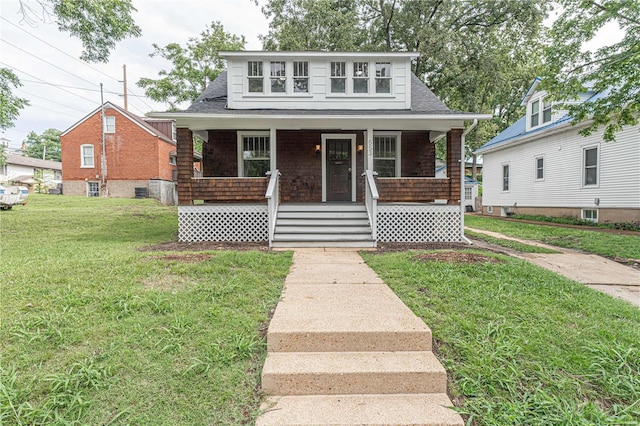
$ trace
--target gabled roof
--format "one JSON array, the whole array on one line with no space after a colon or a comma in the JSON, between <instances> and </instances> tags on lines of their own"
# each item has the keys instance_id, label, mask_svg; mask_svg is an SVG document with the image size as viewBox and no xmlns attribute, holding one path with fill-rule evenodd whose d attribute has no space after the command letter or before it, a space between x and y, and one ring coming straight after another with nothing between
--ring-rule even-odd
<instances>
[{"instance_id":1,"label":"gabled roof","mask_svg":"<svg viewBox=\"0 0 640 426\"><path fill-rule=\"evenodd\" d=\"M41 169L62 170L62 163L57 161L49 160L44 160L30 157L11 154L6 155L7 160L7 164L11 164Z\"/></svg>"},{"instance_id":2,"label":"gabled roof","mask_svg":"<svg viewBox=\"0 0 640 426\"><path fill-rule=\"evenodd\" d=\"M132 122L148 133L159 138L164 141L168 142L175 145L175 142L171 140L168 136L149 124L143 119L132 113L108 101L103 104L105 109L109 108L114 109L126 118L127 118ZM61 133L61 137L65 135L80 125L95 114L101 110L101 105L67 129Z\"/></svg>"},{"instance_id":3,"label":"gabled roof","mask_svg":"<svg viewBox=\"0 0 640 426\"><path fill-rule=\"evenodd\" d=\"M227 109L227 72L223 71L183 113L242 115L246 114L257 115L328 115L362 115L363 111L357 110L331 109L333 110L283 109ZM390 114L397 115L428 114L439 115L478 115L471 113L465 113L451 110L423 83L412 73L411 78L411 108L407 110L368 110L364 112L368 115L386 115Z\"/></svg>"}]
</instances>

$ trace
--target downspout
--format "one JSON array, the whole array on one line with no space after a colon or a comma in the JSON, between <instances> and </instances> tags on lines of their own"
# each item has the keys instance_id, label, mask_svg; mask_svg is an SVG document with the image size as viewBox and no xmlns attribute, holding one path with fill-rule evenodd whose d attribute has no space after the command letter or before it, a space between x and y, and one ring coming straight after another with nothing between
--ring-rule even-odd
<instances>
[{"instance_id":1,"label":"downspout","mask_svg":"<svg viewBox=\"0 0 640 426\"><path fill-rule=\"evenodd\" d=\"M108 193L106 185L106 177L107 169L106 152L105 129L104 101L103 100L103 85L104 84L100 83L101 101L101 186L103 191L101 196L107 197Z\"/></svg>"},{"instance_id":2,"label":"downspout","mask_svg":"<svg viewBox=\"0 0 640 426\"><path fill-rule=\"evenodd\" d=\"M473 244L464 234L464 220L465 208L464 203L465 187L464 183L465 171L465 143L466 135L470 133L478 124L478 119L474 119L473 123L462 133L461 140L461 184L460 192L461 192L460 198L461 220L461 226L460 230L461 234L461 238L468 244L472 245Z\"/></svg>"}]
</instances>

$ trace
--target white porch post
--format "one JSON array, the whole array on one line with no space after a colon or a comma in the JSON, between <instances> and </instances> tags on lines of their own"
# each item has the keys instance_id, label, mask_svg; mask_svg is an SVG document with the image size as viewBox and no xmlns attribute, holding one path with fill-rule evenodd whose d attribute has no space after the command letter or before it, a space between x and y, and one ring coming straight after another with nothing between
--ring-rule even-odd
<instances>
[{"instance_id":1,"label":"white porch post","mask_svg":"<svg viewBox=\"0 0 640 426\"><path fill-rule=\"evenodd\" d=\"M270 170L272 171L277 169L276 156L277 147L276 136L276 128L271 127L269 131L270 133Z\"/></svg>"},{"instance_id":2,"label":"white porch post","mask_svg":"<svg viewBox=\"0 0 640 426\"><path fill-rule=\"evenodd\" d=\"M365 134L366 144L366 157L365 170L373 170L373 152L374 148L373 137L373 128L368 128Z\"/></svg>"}]
</instances>

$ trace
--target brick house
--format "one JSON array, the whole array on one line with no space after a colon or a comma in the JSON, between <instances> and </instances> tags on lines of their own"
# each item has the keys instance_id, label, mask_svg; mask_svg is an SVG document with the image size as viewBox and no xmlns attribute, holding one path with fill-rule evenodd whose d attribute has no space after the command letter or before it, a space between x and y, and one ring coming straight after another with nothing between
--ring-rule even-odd
<instances>
[{"instance_id":1,"label":"brick house","mask_svg":"<svg viewBox=\"0 0 640 426\"><path fill-rule=\"evenodd\" d=\"M179 240L184 241L268 241L273 246L375 246L378 241L461 241L464 237L461 177L463 164L464 124L466 120L487 119L491 116L451 111L411 72L411 60L417 57L415 53L254 52L221 52L229 67L184 111L151 114L155 117L176 119L179 210ZM446 136L448 178L435 178L435 140ZM191 162L194 133L204 139L202 177L194 177Z\"/></svg>"},{"instance_id":2,"label":"brick house","mask_svg":"<svg viewBox=\"0 0 640 426\"><path fill-rule=\"evenodd\" d=\"M165 204L174 204L175 178L177 169L175 163L175 122L170 119L154 119L142 118L107 101L104 105L104 137L105 165L102 160L102 137L101 108L99 107L60 134L63 171L62 177L64 194L71 195L97 196L104 195L115 197L131 198L146 194L158 198Z\"/></svg>"}]
</instances>

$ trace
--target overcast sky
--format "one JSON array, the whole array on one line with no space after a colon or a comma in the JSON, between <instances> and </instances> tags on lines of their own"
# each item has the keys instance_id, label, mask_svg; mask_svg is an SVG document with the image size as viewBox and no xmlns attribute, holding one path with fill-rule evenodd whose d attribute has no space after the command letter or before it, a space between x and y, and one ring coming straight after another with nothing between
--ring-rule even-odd
<instances>
[{"instance_id":1,"label":"overcast sky","mask_svg":"<svg viewBox=\"0 0 640 426\"><path fill-rule=\"evenodd\" d=\"M49 128L65 130L100 105L99 84L104 83L104 100L123 106L122 66L126 63L129 94L129 110L139 115L155 110L164 111L167 107L143 97L143 90L134 84L142 77L156 78L160 69L170 70L170 64L162 59L149 57L153 42L161 46L174 42L184 45L190 37L196 37L213 21L220 21L229 33L245 36L248 50L261 50L261 44L257 36L268 33L268 21L253 0L133 0L137 11L133 17L142 30L142 36L120 42L112 53L108 64L85 64L78 60L82 50L81 42L66 33L59 33L55 24L38 22L35 26L23 21L18 0L0 0L0 67L12 68L24 85L15 91L18 96L29 99L31 105L23 109L14 127L3 134L12 147L19 147L30 131L40 133ZM595 43L590 44L589 48L619 40L622 34L615 25L604 28ZM37 0L22 0L26 4L37 9ZM549 17L547 24L554 19Z\"/></svg>"},{"instance_id":2,"label":"overcast sky","mask_svg":"<svg viewBox=\"0 0 640 426\"><path fill-rule=\"evenodd\" d=\"M66 33L60 33L55 24L38 22L34 27L25 22L19 12L19 0L0 0L0 67L12 68L24 85L14 92L19 96L29 99L31 105L22 110L14 128L7 130L3 136L10 140L11 147L19 147L30 131L40 133L49 128L66 129L100 105L99 83L104 83L104 100L123 106L122 64L127 65L127 83L129 91L129 110L138 115L143 115L152 110L166 110L166 105L154 102L142 96L145 92L135 84L141 77L156 78L160 69L170 69L170 64L162 59L149 57L154 42L162 46L174 42L184 45L190 37L196 37L213 21L220 21L229 33L245 36L248 50L261 50L261 44L257 35L268 33L268 22L253 0L133 0L137 11L133 17L142 30L142 36L120 42L110 56L108 64L91 64L87 66L77 59L82 51L81 43ZM37 7L36 0L22 0L28 4ZM80 87L88 90L75 89L71 87ZM63 90L52 85L63 86Z\"/></svg>"}]
</instances>

